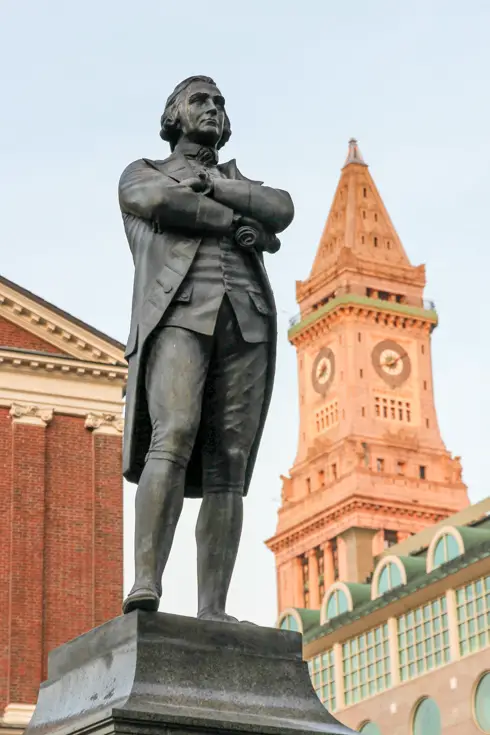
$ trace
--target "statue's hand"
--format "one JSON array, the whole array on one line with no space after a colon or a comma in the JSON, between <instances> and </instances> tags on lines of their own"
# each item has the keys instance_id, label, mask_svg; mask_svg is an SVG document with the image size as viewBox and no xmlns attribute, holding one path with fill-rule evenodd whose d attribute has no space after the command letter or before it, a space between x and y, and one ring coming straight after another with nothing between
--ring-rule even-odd
<instances>
[{"instance_id":1,"label":"statue's hand","mask_svg":"<svg viewBox=\"0 0 490 735\"><path fill-rule=\"evenodd\" d=\"M203 172L197 176L186 179L180 182L180 186L184 186L191 189L196 193L201 193L205 195L212 193L213 187L213 183L211 177L207 173Z\"/></svg>"}]
</instances>

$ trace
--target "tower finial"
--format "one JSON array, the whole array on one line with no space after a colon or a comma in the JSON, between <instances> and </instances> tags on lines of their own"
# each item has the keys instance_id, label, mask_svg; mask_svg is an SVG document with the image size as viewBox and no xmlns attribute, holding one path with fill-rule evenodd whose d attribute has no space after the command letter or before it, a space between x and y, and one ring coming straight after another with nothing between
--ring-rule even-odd
<instances>
[{"instance_id":1,"label":"tower finial","mask_svg":"<svg viewBox=\"0 0 490 735\"><path fill-rule=\"evenodd\" d=\"M358 145L358 141L354 138L349 139L349 145L348 154L344 165L347 165L351 163L355 163L363 165L367 165L364 160L361 153Z\"/></svg>"}]
</instances>

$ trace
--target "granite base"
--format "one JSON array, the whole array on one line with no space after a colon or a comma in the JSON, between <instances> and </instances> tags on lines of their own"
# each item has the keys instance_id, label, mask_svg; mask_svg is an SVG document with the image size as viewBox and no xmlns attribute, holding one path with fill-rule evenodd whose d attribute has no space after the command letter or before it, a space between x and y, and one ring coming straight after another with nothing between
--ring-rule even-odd
<instances>
[{"instance_id":1,"label":"granite base","mask_svg":"<svg viewBox=\"0 0 490 735\"><path fill-rule=\"evenodd\" d=\"M130 614L110 621L55 650L49 655L48 680L41 685L37 706L25 735L65 735L79 733L126 733L146 735L231 734L307 735L313 733L328 735L353 735L353 731L339 723L321 704L312 687L307 665L302 659L302 643L300 634L275 629L238 624L215 623L166 614L135 611Z\"/></svg>"}]
</instances>

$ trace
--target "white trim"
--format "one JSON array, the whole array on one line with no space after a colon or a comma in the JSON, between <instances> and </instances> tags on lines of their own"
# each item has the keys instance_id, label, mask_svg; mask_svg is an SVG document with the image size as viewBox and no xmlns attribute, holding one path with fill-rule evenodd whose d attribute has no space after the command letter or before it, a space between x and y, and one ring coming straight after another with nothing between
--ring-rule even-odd
<instances>
[{"instance_id":1,"label":"white trim","mask_svg":"<svg viewBox=\"0 0 490 735\"><path fill-rule=\"evenodd\" d=\"M323 625L331 619L328 618L326 613L329 600L333 592L337 590L344 592L347 598L348 608L349 612L353 610L353 601L351 592L348 586L344 582L336 581L328 588L324 595L320 610L320 625Z\"/></svg>"},{"instance_id":2,"label":"white trim","mask_svg":"<svg viewBox=\"0 0 490 735\"><path fill-rule=\"evenodd\" d=\"M379 578L384 568L393 563L397 566L401 573L403 585L407 584L407 573L403 563L396 555L388 555L390 556L383 557L376 567L373 576L371 584L371 599L373 600L380 597L385 593L380 593L378 588Z\"/></svg>"},{"instance_id":3,"label":"white trim","mask_svg":"<svg viewBox=\"0 0 490 735\"><path fill-rule=\"evenodd\" d=\"M29 724L35 709L35 705L25 704L9 703L5 709L1 721L3 725L8 725L25 727Z\"/></svg>"},{"instance_id":4,"label":"white trim","mask_svg":"<svg viewBox=\"0 0 490 735\"><path fill-rule=\"evenodd\" d=\"M436 568L434 561L434 554L437 544L442 537L446 535L452 536L457 542L460 553L461 554L465 553L464 541L458 529L453 526L444 526L434 535L429 545L427 553L427 573L431 572Z\"/></svg>"},{"instance_id":5,"label":"white trim","mask_svg":"<svg viewBox=\"0 0 490 735\"><path fill-rule=\"evenodd\" d=\"M295 608L287 608L281 612L277 619L276 624L276 628L280 629L281 624L287 616L291 616L295 619L298 625L298 632L303 633L303 626L301 618L299 614Z\"/></svg>"},{"instance_id":6,"label":"white trim","mask_svg":"<svg viewBox=\"0 0 490 735\"><path fill-rule=\"evenodd\" d=\"M475 724L479 731L484 732L489 732L483 730L479 723L477 719L476 710L476 697L478 688L483 679L487 676L490 676L490 670L486 669L479 675L474 683L472 688L471 701L472 717Z\"/></svg>"}]
</instances>

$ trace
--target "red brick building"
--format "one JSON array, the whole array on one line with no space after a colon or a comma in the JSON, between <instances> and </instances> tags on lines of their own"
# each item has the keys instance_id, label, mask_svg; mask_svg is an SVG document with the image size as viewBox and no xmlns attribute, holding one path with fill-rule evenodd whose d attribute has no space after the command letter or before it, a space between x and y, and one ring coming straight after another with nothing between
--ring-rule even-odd
<instances>
[{"instance_id":1,"label":"red brick building","mask_svg":"<svg viewBox=\"0 0 490 735\"><path fill-rule=\"evenodd\" d=\"M127 373L123 345L8 280L0 276L0 539L0 714L2 727L11 730L23 729L31 717L40 682L46 677L47 654L51 649L121 613L123 574L123 532L121 458L123 414L122 393Z\"/></svg>"}]
</instances>

